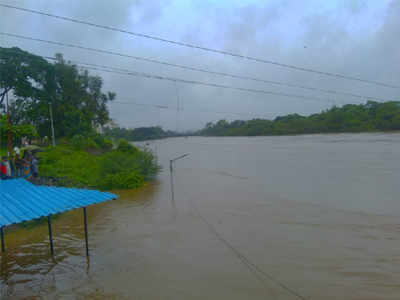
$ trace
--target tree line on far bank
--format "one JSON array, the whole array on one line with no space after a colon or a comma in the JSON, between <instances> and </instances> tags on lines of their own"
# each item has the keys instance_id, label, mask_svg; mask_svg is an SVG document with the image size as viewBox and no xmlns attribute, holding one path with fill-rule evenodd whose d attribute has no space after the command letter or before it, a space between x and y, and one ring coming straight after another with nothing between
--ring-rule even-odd
<instances>
[{"instance_id":1,"label":"tree line on far bank","mask_svg":"<svg viewBox=\"0 0 400 300\"><path fill-rule=\"evenodd\" d=\"M334 106L326 111L308 116L302 116L298 114L292 114L277 117L273 120L261 119L227 121L222 119L215 123L207 123L205 127L197 132L187 133L178 133L171 131L165 131L160 126L150 127L143 127L131 129L118 127L110 128L105 128L104 132L106 136L113 138L122 138L131 141L141 141L171 137L192 135L211 136L255 136L278 135L288 135L322 133L368 132L385 131L400 131L400 102L392 101L382 103L371 101L366 102L368 103L358 105L350 104L339 107Z\"/></svg>"},{"instance_id":2,"label":"tree line on far bank","mask_svg":"<svg viewBox=\"0 0 400 300\"><path fill-rule=\"evenodd\" d=\"M126 128L117 127L111 128L108 127L104 128L104 134L111 138L121 138L125 139L129 141L141 141L159 139L170 137L174 137L182 135L175 132L167 130L167 131L163 130L160 126L153 126L151 127L141 127L132 129Z\"/></svg>"},{"instance_id":3,"label":"tree line on far bank","mask_svg":"<svg viewBox=\"0 0 400 300\"><path fill-rule=\"evenodd\" d=\"M197 133L200 135L211 136L248 136L285 135L323 133L367 132L384 131L396 131L400 130L400 102L396 101L391 101L382 103L371 101L366 102L368 103L358 105L350 104L339 107L335 106L323 112L307 116L302 116L298 114L293 114L277 117L273 120L259 119L254 119L246 121L240 120L231 121L221 120L215 123L207 123L205 127Z\"/></svg>"}]
</instances>

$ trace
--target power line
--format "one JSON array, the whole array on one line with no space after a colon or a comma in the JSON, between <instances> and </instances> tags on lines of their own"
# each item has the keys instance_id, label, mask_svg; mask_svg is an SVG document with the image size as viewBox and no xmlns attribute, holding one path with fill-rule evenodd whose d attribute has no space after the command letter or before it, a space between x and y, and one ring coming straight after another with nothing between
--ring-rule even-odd
<instances>
[{"instance_id":1,"label":"power line","mask_svg":"<svg viewBox=\"0 0 400 300\"><path fill-rule=\"evenodd\" d=\"M84 47L83 49L91 51L96 50L97 53L99 50L103 53L111 54L131 58L137 60L178 68L193 71L238 79L248 80L251 81L276 85L302 89L319 92L346 96L379 101L385 101L384 99L347 92L344 92L326 89L320 89L315 87L295 84L291 83L276 81L268 80L260 78L240 75L223 72L213 71L205 69L183 65L171 63L154 59L137 56L123 54L104 50ZM21 38L23 36L16 35L11 35L12 37ZM0 34L9 35L8 33L0 33ZM80 47L82 46L73 45L74 47ZM40 42L45 42L44 40L40 40ZM39 41L37 38L35 41ZM72 45L68 45L68 47L72 46ZM48 42L53 42L51 41L45 41Z\"/></svg>"},{"instance_id":2,"label":"power line","mask_svg":"<svg viewBox=\"0 0 400 300\"><path fill-rule=\"evenodd\" d=\"M85 25L118 32L135 36L159 41L176 45L220 54L243 59L260 63L269 64L294 70L313 73L326 76L355 81L391 88L399 89L400 86L385 83L346 75L312 69L289 64L281 63L279 62L235 53L224 50L214 49L193 44L176 41L163 38L151 35L140 33L130 31L110 26L98 24L90 22L44 12L16 6L0 3L0 6L8 8L45 16Z\"/></svg>"},{"instance_id":3,"label":"power line","mask_svg":"<svg viewBox=\"0 0 400 300\"><path fill-rule=\"evenodd\" d=\"M237 90L256 93L260 93L269 94L294 98L300 98L305 100L326 101L324 102L334 103L339 102L345 104L346 102L328 98L322 98L311 96L284 93L269 91L258 89L253 89L230 86L211 83L192 80L188 80L179 78L163 76L140 72L135 71L122 68L101 65L89 63L80 62L72 60L69 61L77 65L81 65L81 67L93 70L102 71L124 75L128 75L144 77L163 80L167 80L175 82L180 82L190 84L194 84L210 86L220 88L232 89ZM54 59L53 57L48 59Z\"/></svg>"},{"instance_id":4,"label":"power line","mask_svg":"<svg viewBox=\"0 0 400 300\"><path fill-rule=\"evenodd\" d=\"M362 99L381 101L385 102L390 100L385 99L367 96L344 92L339 92L331 90L325 90L316 88L297 85L286 83L270 81L262 81L264 82L276 84L289 86L292 87L301 88L310 90L317 91L334 94L338 95L342 95L354 97ZM78 62L73 60L70 60L70 62L80 64L91 66L99 67L99 65L87 63ZM113 69L124 72L131 72L133 71L126 69L122 68L110 67L106 67L112 69ZM247 78L242 76L230 75L225 75L232 77L236 76L237 78L253 80L254 79ZM219 72L210 72L216 74ZM337 100L329 99L332 101L336 101ZM225 74L223 73L219 73L220 75ZM254 80L258 80L255 77ZM260 81L262 80L261 78Z\"/></svg>"},{"instance_id":5,"label":"power line","mask_svg":"<svg viewBox=\"0 0 400 300\"><path fill-rule=\"evenodd\" d=\"M340 102L345 104L345 102L333 99L295 94L276 92L259 89L242 88L240 87L224 85L213 83L192 80L188 80L179 78L157 75L129 70L113 67L102 65L81 62L71 61L76 64L82 66L87 69L123 75L130 75L132 76L149 78L174 82L180 82L188 84L192 84L220 88L236 90L245 92L258 93L293 98L297 98L305 100L322 101L326 101L332 103ZM13 36L19 38L62 46L83 49L103 53L129 57L130 56L114 52L80 46L45 40L22 36L0 32L0 35ZM57 60L53 57L49 57L41 56L45 59Z\"/></svg>"},{"instance_id":6,"label":"power line","mask_svg":"<svg viewBox=\"0 0 400 300\"><path fill-rule=\"evenodd\" d=\"M338 91L319 89L317 88L274 81L270 81L262 79L231 74L227 73L210 71L202 69L186 66L169 63L156 60L121 53L112 51L71 44L41 39L25 36L10 33L0 32L0 35L3 35L21 39L29 40L37 42L50 44L64 47L75 48L99 53L135 59L136 60L142 60L154 63L176 67L184 69L217 75L224 76L232 77L233 78L250 80L292 87L305 89L314 91L318 91L338 95L342 95L364 99L383 101L387 101L387 100L374 97L366 96L345 92L336 92ZM124 72L130 72L130 70L123 69L119 68L107 67L108 68L118 69ZM323 100L320 98L309 96L308 99L314 98L316 100ZM82 64L88 65L99 66L94 64L82 63L76 62ZM337 101L332 99L326 99L333 103ZM54 59L50 57L45 57L43 58Z\"/></svg>"},{"instance_id":7,"label":"power line","mask_svg":"<svg viewBox=\"0 0 400 300\"><path fill-rule=\"evenodd\" d=\"M164 109L173 111L177 111L177 107L157 104L148 104L129 101L122 101L116 100L109 103L112 104L116 104L131 105L142 106L146 106L158 109ZM205 112L209 112L219 114L227 114L241 116L251 116L255 117L257 116L265 118L271 117L271 115L267 115L248 113L242 113L234 112L222 111L208 110L200 109L190 110L184 109L180 109L180 111L188 111Z\"/></svg>"},{"instance_id":8,"label":"power line","mask_svg":"<svg viewBox=\"0 0 400 300\"><path fill-rule=\"evenodd\" d=\"M232 88L239 89L234 87L220 85L210 84L202 82L193 81L189 81L177 78L173 78L163 77L155 75L145 73L141 73L129 70L107 66L75 61L68 61L71 62L82 68L119 74L124 75L142 76L143 77L168 80L176 82L192 83L215 86L219 87L228 88ZM110 102L112 103L129 104L140 106L151 106L157 108L175 110L183 110L183 108L178 107L174 107L156 104L148 104L133 102L115 101ZM210 112L220 114L228 114L242 116L258 116L266 118L267 117L271 117L271 115L251 114L232 112L223 111L205 110L197 110L204 112ZM57 61L55 57L36 55L42 58L50 60ZM260 92L263 90L255 90L254 91ZM281 95L287 96L289 95L283 94L278 94ZM24 55L23 53L17 53L20 55ZM251 88L247 90L252 91ZM325 99L319 98L321 100Z\"/></svg>"},{"instance_id":9,"label":"power line","mask_svg":"<svg viewBox=\"0 0 400 300\"><path fill-rule=\"evenodd\" d=\"M206 82L192 80L188 80L180 78L164 76L146 73L142 72L130 71L120 71L114 70L117 68L109 67L94 67L83 65L84 68L91 70L93 70L116 74L133 76L160 80L164 80L174 82L179 82L196 85L207 86L218 88L229 89L245 92L265 94L279 96L291 98L297 98L305 100L319 101L317 102L323 101L333 103L339 102L344 103L344 102L326 98L321 98L310 96L301 95L276 92L258 89L243 88L239 87L218 84Z\"/></svg>"},{"instance_id":10,"label":"power line","mask_svg":"<svg viewBox=\"0 0 400 300\"><path fill-rule=\"evenodd\" d=\"M107 66L103 66L101 65L68 60L70 62L75 63L78 67L95 70L99 70L97 67L104 68L104 70L100 69L100 71L110 72L114 69L120 71L114 72L118 74L129 75L123 72L135 72L129 70ZM150 106L159 109L167 109L176 111L178 109L183 111L184 109L178 106L176 107L169 106L157 104L149 104L133 102L132 101L126 102L117 100L110 103L124 104L128 104L140 106ZM270 115L266 115L247 113L230 112L224 111L205 110L201 110L197 109L197 111L214 113L221 114L228 114L240 116L257 116L267 118L272 116ZM56 61L58 59L54 57L37 55L36 56L46 59ZM93 66L97 68L87 67L89 66ZM25 55L21 53L17 53L20 55ZM174 80L178 81L180 80L175 78ZM83 65L85 66L78 66Z\"/></svg>"}]
</instances>

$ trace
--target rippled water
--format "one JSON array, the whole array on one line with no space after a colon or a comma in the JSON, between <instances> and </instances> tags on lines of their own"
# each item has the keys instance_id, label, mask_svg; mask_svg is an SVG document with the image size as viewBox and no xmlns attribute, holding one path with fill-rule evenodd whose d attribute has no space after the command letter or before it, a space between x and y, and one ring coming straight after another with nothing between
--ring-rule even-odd
<instances>
[{"instance_id":1,"label":"rippled water","mask_svg":"<svg viewBox=\"0 0 400 300\"><path fill-rule=\"evenodd\" d=\"M90 261L85 258L82 211L78 210L61 215L54 220L55 258L49 257L47 225L19 230L8 229L6 235L7 252L1 256L0 287L2 299L297 299L302 296L308 299L400 299L400 221L399 177L400 167L400 134L347 134L342 135L318 135L287 137L223 138L179 138L152 142L147 146L157 153L164 168L157 181L137 191L121 193L121 199L88 208L89 225ZM188 152L190 156L177 162L175 166L175 202L171 201L168 160Z\"/></svg>"}]
</instances>

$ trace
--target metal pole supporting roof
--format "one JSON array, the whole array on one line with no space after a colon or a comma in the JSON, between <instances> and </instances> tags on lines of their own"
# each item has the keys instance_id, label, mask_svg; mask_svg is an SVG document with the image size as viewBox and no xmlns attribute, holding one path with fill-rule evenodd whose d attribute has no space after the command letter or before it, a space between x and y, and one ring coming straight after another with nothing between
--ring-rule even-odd
<instances>
[{"instance_id":1,"label":"metal pole supporting roof","mask_svg":"<svg viewBox=\"0 0 400 300\"><path fill-rule=\"evenodd\" d=\"M5 247L4 236L3 226L0 227L1 243L1 250L4 254L5 251Z\"/></svg>"},{"instance_id":2,"label":"metal pole supporting roof","mask_svg":"<svg viewBox=\"0 0 400 300\"><path fill-rule=\"evenodd\" d=\"M48 225L49 234L50 248L51 254L53 257L54 253L53 240L52 236L51 219L51 215L48 215L47 217Z\"/></svg>"},{"instance_id":3,"label":"metal pole supporting roof","mask_svg":"<svg viewBox=\"0 0 400 300\"><path fill-rule=\"evenodd\" d=\"M52 215L65 212L77 208L83 208L83 212L86 249L86 255L89 256L88 232L87 215L87 206L111 200L118 199L117 195L110 193L93 190L59 187L37 186L23 179L12 179L8 180L0 180L0 234L1 248L0 253L5 251L5 243L4 236L6 227L15 224L46 217L48 225L51 256L54 255L53 237L52 233L51 220Z\"/></svg>"},{"instance_id":4,"label":"metal pole supporting roof","mask_svg":"<svg viewBox=\"0 0 400 300\"><path fill-rule=\"evenodd\" d=\"M85 236L86 251L86 255L89 256L89 252L88 239L87 220L87 218L86 207L83 207L84 226Z\"/></svg>"}]
</instances>

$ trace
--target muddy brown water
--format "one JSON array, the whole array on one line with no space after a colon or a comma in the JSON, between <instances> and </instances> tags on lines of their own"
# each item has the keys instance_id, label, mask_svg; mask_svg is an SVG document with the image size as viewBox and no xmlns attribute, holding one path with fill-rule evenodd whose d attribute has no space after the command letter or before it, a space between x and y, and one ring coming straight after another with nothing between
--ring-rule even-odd
<instances>
[{"instance_id":1,"label":"muddy brown water","mask_svg":"<svg viewBox=\"0 0 400 300\"><path fill-rule=\"evenodd\" d=\"M81 209L66 213L54 220L53 226L55 257L50 258L46 225L6 233L7 252L1 256L0 287L2 299L302 299L400 299L400 183L400 134L345 134L284 137L224 138L177 138L151 142L147 146L157 153L164 168L157 181L139 190L122 192L120 200L88 207L89 227L90 261L85 256ZM185 153L191 154L187 157L175 163L175 200L171 201L168 160Z\"/></svg>"}]
</instances>

